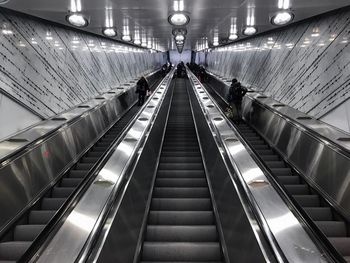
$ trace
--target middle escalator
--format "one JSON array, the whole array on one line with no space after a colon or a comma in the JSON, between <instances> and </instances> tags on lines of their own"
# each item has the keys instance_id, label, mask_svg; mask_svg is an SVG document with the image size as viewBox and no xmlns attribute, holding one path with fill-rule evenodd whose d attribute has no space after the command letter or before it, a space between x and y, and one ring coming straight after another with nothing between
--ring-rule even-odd
<instances>
[{"instance_id":1,"label":"middle escalator","mask_svg":"<svg viewBox=\"0 0 350 263\"><path fill-rule=\"evenodd\" d=\"M177 79L174 91L166 130L151 202L141 255L140 256L141 262L224 262L217 226L217 221L214 213L213 206L197 137L186 87L188 79Z\"/></svg>"}]
</instances>

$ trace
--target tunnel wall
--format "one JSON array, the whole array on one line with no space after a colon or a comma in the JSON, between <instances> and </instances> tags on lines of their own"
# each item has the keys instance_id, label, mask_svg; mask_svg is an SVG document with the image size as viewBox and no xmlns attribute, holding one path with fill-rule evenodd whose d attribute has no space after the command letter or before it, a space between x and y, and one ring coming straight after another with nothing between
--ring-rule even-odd
<instances>
[{"instance_id":1,"label":"tunnel wall","mask_svg":"<svg viewBox=\"0 0 350 263\"><path fill-rule=\"evenodd\" d=\"M0 8L0 24L1 28L0 53L1 60L0 67L0 92L4 95L15 99L16 103L32 111L31 116L37 115L44 119L55 115L110 89L156 69L165 61L162 53L151 53L147 50L137 48L101 37L27 16ZM0 112L8 109L0 107ZM12 114L9 110L8 114Z\"/></svg>"},{"instance_id":2,"label":"tunnel wall","mask_svg":"<svg viewBox=\"0 0 350 263\"><path fill-rule=\"evenodd\" d=\"M197 54L197 60L202 64L206 63L210 71L228 78L235 77L245 85L253 89L258 90L290 106L317 118L324 117L350 97L350 11L342 10L311 19L274 31L229 45L214 49L207 54L207 61L203 54ZM337 116L344 121L348 120L346 116Z\"/></svg>"}]
</instances>

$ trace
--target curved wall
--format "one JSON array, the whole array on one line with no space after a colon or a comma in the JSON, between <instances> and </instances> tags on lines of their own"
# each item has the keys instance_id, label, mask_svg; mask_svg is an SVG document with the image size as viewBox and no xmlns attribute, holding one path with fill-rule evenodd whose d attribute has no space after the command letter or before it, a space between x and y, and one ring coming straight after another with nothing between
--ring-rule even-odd
<instances>
[{"instance_id":1,"label":"curved wall","mask_svg":"<svg viewBox=\"0 0 350 263\"><path fill-rule=\"evenodd\" d=\"M132 80L152 71L160 66L165 61L162 53L151 53L147 50L124 45L112 40L60 26L44 21L2 9L0 9L0 92L12 96L19 103L35 112L39 117L46 118L68 109L112 88Z\"/></svg>"},{"instance_id":2,"label":"curved wall","mask_svg":"<svg viewBox=\"0 0 350 263\"><path fill-rule=\"evenodd\" d=\"M341 11L315 18L298 24L289 26L279 31L275 31L233 44L213 50L207 54L207 66L210 71L228 78L235 77L245 85L253 89L258 90L294 108L318 118L328 113L350 97L350 11ZM200 63L205 63L204 54L198 54L197 58Z\"/></svg>"}]
</instances>

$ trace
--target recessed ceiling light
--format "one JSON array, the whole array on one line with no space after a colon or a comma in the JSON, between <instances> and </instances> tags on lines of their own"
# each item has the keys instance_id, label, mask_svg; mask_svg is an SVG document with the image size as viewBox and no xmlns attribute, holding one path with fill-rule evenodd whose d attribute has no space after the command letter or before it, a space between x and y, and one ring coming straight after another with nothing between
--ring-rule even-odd
<instances>
[{"instance_id":1,"label":"recessed ceiling light","mask_svg":"<svg viewBox=\"0 0 350 263\"><path fill-rule=\"evenodd\" d=\"M142 42L141 46L143 47L147 47L147 43L146 42Z\"/></svg>"},{"instance_id":2,"label":"recessed ceiling light","mask_svg":"<svg viewBox=\"0 0 350 263\"><path fill-rule=\"evenodd\" d=\"M175 36L181 34L179 35L183 35L186 36L187 34L187 29L185 28L175 28L174 30L173 28L172 34Z\"/></svg>"},{"instance_id":3,"label":"recessed ceiling light","mask_svg":"<svg viewBox=\"0 0 350 263\"><path fill-rule=\"evenodd\" d=\"M106 36L111 37L115 37L117 35L117 31L113 28L106 28L104 29L103 30L103 34Z\"/></svg>"},{"instance_id":4,"label":"recessed ceiling light","mask_svg":"<svg viewBox=\"0 0 350 263\"><path fill-rule=\"evenodd\" d=\"M234 40L238 39L238 35L236 34L230 34L229 36L229 40L234 41Z\"/></svg>"},{"instance_id":5,"label":"recessed ceiling light","mask_svg":"<svg viewBox=\"0 0 350 263\"><path fill-rule=\"evenodd\" d=\"M243 34L249 36L254 35L257 31L257 29L253 26L248 26L243 30Z\"/></svg>"},{"instance_id":6,"label":"recessed ceiling light","mask_svg":"<svg viewBox=\"0 0 350 263\"><path fill-rule=\"evenodd\" d=\"M175 26L182 26L188 24L190 19L186 14L182 13L175 13L171 15L170 15L168 19L169 23Z\"/></svg>"},{"instance_id":7,"label":"recessed ceiling light","mask_svg":"<svg viewBox=\"0 0 350 263\"><path fill-rule=\"evenodd\" d=\"M74 13L67 16L67 21L72 25L78 27L86 27L88 25L88 21L82 14Z\"/></svg>"},{"instance_id":8,"label":"recessed ceiling light","mask_svg":"<svg viewBox=\"0 0 350 263\"><path fill-rule=\"evenodd\" d=\"M292 13L285 11L281 11L283 12L279 12L274 15L271 20L271 23L275 25L284 25L289 23L294 19L294 15Z\"/></svg>"},{"instance_id":9,"label":"recessed ceiling light","mask_svg":"<svg viewBox=\"0 0 350 263\"><path fill-rule=\"evenodd\" d=\"M185 40L185 36L183 35L176 35L175 38L176 41L184 41Z\"/></svg>"},{"instance_id":10,"label":"recessed ceiling light","mask_svg":"<svg viewBox=\"0 0 350 263\"><path fill-rule=\"evenodd\" d=\"M130 35L123 35L122 38L123 41L130 42L132 40Z\"/></svg>"},{"instance_id":11,"label":"recessed ceiling light","mask_svg":"<svg viewBox=\"0 0 350 263\"><path fill-rule=\"evenodd\" d=\"M134 42L135 45L141 45L141 40L137 39L135 39Z\"/></svg>"}]
</instances>

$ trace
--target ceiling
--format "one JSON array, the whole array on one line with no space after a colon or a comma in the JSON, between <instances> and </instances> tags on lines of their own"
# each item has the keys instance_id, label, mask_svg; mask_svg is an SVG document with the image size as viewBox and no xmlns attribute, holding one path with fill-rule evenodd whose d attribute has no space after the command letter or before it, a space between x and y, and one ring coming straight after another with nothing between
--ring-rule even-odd
<instances>
[{"instance_id":1,"label":"ceiling","mask_svg":"<svg viewBox=\"0 0 350 263\"><path fill-rule=\"evenodd\" d=\"M82 13L88 17L90 22L83 30L102 35L102 29L105 25L107 7L112 12L113 22L118 32L116 39L120 39L125 24L128 24L131 35L133 38L135 30L139 29L143 37L152 38L158 43L159 50L175 49L171 32L173 28L168 22L168 16L174 11L173 6L174 0L81 0ZM236 19L237 28L240 39L245 38L241 33L242 29L245 25L249 8L254 10L255 24L259 33L277 28L270 23L270 16L278 10L278 0L184 0L184 11L190 15L190 23L186 26L188 33L185 45L185 49L197 49L196 43L207 36L209 44L213 42L214 34L218 34L220 40L224 40L228 38L231 24L234 18ZM71 0L11 0L1 6L59 23L67 25L66 16L71 6ZM290 7L295 16L294 22L298 21L329 11L349 5L349 0L290 0Z\"/></svg>"}]
</instances>

